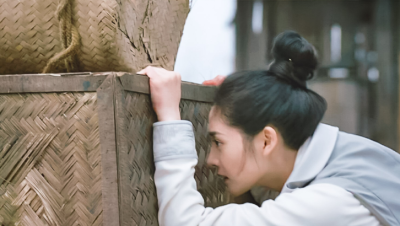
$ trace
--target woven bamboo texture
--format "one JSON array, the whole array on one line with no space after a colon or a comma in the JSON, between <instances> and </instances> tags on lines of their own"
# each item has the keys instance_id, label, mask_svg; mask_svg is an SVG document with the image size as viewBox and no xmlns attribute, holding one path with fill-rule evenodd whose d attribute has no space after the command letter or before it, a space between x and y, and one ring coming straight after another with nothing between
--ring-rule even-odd
<instances>
[{"instance_id":1,"label":"woven bamboo texture","mask_svg":"<svg viewBox=\"0 0 400 226\"><path fill-rule=\"evenodd\" d=\"M103 73L95 75L37 76L30 75L0 76L0 225L125 225L158 225L157 216L157 199L153 176L155 171L152 152L152 125L156 120L148 93L148 80L145 76L123 75L112 73ZM206 166L206 159L210 146L207 132L208 114L211 107L210 99L213 89L189 84L182 84L182 100L180 106L182 119L190 120L194 127L199 162L196 167L195 178L199 190L204 197L206 206L215 207L228 203L230 198L223 182L214 172ZM41 81L49 81L49 85L37 86Z\"/></svg>"},{"instance_id":2,"label":"woven bamboo texture","mask_svg":"<svg viewBox=\"0 0 400 226\"><path fill-rule=\"evenodd\" d=\"M0 195L0 222L4 225L70 225L102 225L101 159L96 102L96 93L80 93L52 94L9 94L0 96Z\"/></svg>"},{"instance_id":3,"label":"woven bamboo texture","mask_svg":"<svg viewBox=\"0 0 400 226\"><path fill-rule=\"evenodd\" d=\"M172 70L185 21L189 10L188 0L82 0L20 0L16 1L0 0L0 74L35 73L41 73L52 58L74 45L67 58L58 61L46 72L87 71L135 71L147 65L157 65ZM73 44L75 27L77 32L77 43Z\"/></svg>"}]
</instances>

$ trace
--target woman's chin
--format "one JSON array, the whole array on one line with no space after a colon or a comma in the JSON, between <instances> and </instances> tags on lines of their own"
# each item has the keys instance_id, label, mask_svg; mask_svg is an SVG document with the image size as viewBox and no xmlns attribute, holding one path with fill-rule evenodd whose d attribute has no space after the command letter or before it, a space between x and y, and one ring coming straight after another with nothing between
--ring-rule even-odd
<instances>
[{"instance_id":1,"label":"woman's chin","mask_svg":"<svg viewBox=\"0 0 400 226\"><path fill-rule=\"evenodd\" d=\"M242 189L239 187L229 184L226 183L229 193L234 197L236 197L241 195L245 192L247 192L243 189Z\"/></svg>"},{"instance_id":2,"label":"woman's chin","mask_svg":"<svg viewBox=\"0 0 400 226\"><path fill-rule=\"evenodd\" d=\"M232 178L227 178L227 176L224 180L226 186L230 194L234 196L234 197L239 196L245 193L250 190L253 185L252 183L246 182L240 181L242 182L237 182L237 180L233 180Z\"/></svg>"}]
</instances>

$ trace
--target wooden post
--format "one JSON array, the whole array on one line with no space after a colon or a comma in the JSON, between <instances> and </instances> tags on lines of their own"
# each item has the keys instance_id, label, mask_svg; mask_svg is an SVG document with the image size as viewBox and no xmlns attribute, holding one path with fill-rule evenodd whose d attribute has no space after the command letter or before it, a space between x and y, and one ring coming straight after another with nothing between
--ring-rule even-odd
<instances>
[{"instance_id":1,"label":"wooden post","mask_svg":"<svg viewBox=\"0 0 400 226\"><path fill-rule=\"evenodd\" d=\"M398 0L382 0L377 1L376 10L375 28L376 30L376 47L378 54L378 60L377 64L380 76L377 85L377 131L374 138L376 140L380 143L393 149L396 149L398 145L398 130L397 126L398 116L398 75L396 63L398 62L396 49L397 45L397 37L398 26L396 18L398 11L395 6L398 4Z\"/></svg>"},{"instance_id":2,"label":"wooden post","mask_svg":"<svg viewBox=\"0 0 400 226\"><path fill-rule=\"evenodd\" d=\"M97 89L97 93L98 101L97 99L99 120L99 133L101 142L102 164L102 193L103 215L103 225L116 226L120 226L119 201L118 185L117 154L117 144L114 105L115 107L114 98L114 75L110 74L100 87Z\"/></svg>"}]
</instances>

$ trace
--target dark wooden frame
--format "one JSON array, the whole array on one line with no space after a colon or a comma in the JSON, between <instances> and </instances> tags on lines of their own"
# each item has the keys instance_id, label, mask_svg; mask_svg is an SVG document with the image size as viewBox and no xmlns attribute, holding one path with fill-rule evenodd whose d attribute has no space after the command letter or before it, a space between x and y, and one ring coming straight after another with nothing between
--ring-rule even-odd
<instances>
[{"instance_id":1,"label":"dark wooden frame","mask_svg":"<svg viewBox=\"0 0 400 226\"><path fill-rule=\"evenodd\" d=\"M129 91L147 94L150 94L149 83L149 78L146 76L120 72L90 73L76 73L54 74L33 74L11 75L0 75L0 94L15 93L33 93L64 92L95 92L101 87L106 79L111 76L119 78L124 90ZM186 82L182 82L182 99L186 99L204 102L212 102L215 94L216 88L214 87L204 86L193 83Z\"/></svg>"},{"instance_id":2,"label":"dark wooden frame","mask_svg":"<svg viewBox=\"0 0 400 226\"><path fill-rule=\"evenodd\" d=\"M121 191L119 184L119 174L118 155L119 151L125 151L123 143L123 136L118 136L122 131L117 125L117 121L121 122L120 114L122 111L123 104L118 101L124 91L136 92L146 94L150 94L149 84L149 80L147 76L130 74L121 72L106 72L102 73L78 73L56 74L34 74L12 75L0 75L0 94L25 93L95 92L97 92L97 101L99 122L99 129L102 160L102 188L103 216L108 216L103 219L103 225L112 226L117 226L127 224L123 220L122 210L120 208L122 200L120 197ZM214 97L216 89L215 87L208 87L186 82L182 82L182 99L211 103Z\"/></svg>"}]
</instances>

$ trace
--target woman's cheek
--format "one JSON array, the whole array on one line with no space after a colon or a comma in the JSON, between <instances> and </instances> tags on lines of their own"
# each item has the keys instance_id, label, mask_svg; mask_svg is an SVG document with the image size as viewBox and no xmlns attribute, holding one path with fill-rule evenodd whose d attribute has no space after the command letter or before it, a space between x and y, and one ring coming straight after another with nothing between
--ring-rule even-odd
<instances>
[{"instance_id":1,"label":"woman's cheek","mask_svg":"<svg viewBox=\"0 0 400 226\"><path fill-rule=\"evenodd\" d=\"M225 174L229 174L229 166L231 159L230 161L230 156L226 154L225 150L224 149L221 144L221 146L218 149L220 162L222 170L224 173ZM229 177L229 175L224 175L227 176Z\"/></svg>"},{"instance_id":2,"label":"woman's cheek","mask_svg":"<svg viewBox=\"0 0 400 226\"><path fill-rule=\"evenodd\" d=\"M221 161L223 162L223 166L225 170L229 175L226 175L232 179L237 176L237 172L236 172L239 167L239 161L235 152L230 149L226 147L225 147L220 150L221 152Z\"/></svg>"}]
</instances>

